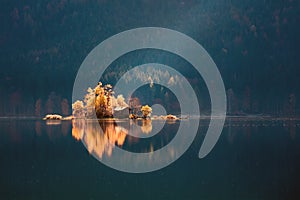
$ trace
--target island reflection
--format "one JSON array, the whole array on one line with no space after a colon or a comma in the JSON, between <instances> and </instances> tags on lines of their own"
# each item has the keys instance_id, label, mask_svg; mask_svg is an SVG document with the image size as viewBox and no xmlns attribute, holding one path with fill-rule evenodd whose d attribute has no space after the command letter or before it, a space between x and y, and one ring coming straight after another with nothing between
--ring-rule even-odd
<instances>
[{"instance_id":1,"label":"island reflection","mask_svg":"<svg viewBox=\"0 0 300 200\"><path fill-rule=\"evenodd\" d=\"M79 119L75 119L77 120L73 120L72 127L72 136L77 140L81 140L86 146L86 148L90 154L94 154L101 159L104 153L105 154L110 157L113 149L116 146L114 145L121 146L124 144L126 137L128 133L128 129L125 128L116 124L116 122L112 120L113 121L104 120L106 121L95 121Z\"/></svg>"},{"instance_id":2,"label":"island reflection","mask_svg":"<svg viewBox=\"0 0 300 200\"><path fill-rule=\"evenodd\" d=\"M153 131L152 124L152 120L148 119L117 122L114 120L98 120L100 121L93 120L77 119L72 120L72 137L76 140L81 141L85 144L86 148L90 154L95 154L98 158L102 158L104 154L109 157L111 156L113 150L116 145L122 147L127 138L127 144L136 144L140 138L144 138L151 137L151 132L156 132L163 127L163 123L155 129Z\"/></svg>"}]
</instances>

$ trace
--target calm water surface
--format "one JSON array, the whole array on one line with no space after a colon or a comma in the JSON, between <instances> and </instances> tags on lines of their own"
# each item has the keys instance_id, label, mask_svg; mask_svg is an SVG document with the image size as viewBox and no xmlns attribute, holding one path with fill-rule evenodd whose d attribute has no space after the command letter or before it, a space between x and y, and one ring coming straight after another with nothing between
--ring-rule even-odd
<instances>
[{"instance_id":1,"label":"calm water surface","mask_svg":"<svg viewBox=\"0 0 300 200\"><path fill-rule=\"evenodd\" d=\"M207 129L208 121L202 119L197 136L193 144L183 156L169 166L154 172L142 174L133 174L116 171L102 164L98 159L109 159L114 153L115 148L119 147L131 152L149 152L157 150L169 143L174 137L180 123L192 123L188 120L162 124L160 121L119 121L117 125L110 121L77 121L47 122L39 120L19 119L0 119L0 126L0 178L0 199L132 199L198 199L300 199L300 129L300 120L271 120L237 119L233 118L227 120L220 139L210 154L203 159L198 159L198 152ZM141 139L128 134L144 134L145 138ZM160 128L163 129L156 135L150 135ZM98 132L99 122L104 132ZM171 153L176 153L176 147Z\"/></svg>"}]
</instances>

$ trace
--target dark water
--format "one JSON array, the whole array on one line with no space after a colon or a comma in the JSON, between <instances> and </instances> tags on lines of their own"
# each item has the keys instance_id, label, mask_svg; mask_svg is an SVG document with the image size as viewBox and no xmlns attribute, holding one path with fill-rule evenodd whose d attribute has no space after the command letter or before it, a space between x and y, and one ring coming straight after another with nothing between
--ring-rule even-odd
<instances>
[{"instance_id":1,"label":"dark water","mask_svg":"<svg viewBox=\"0 0 300 200\"><path fill-rule=\"evenodd\" d=\"M132 199L274 199L299 199L300 173L300 121L294 120L272 120L228 119L219 141L209 155L203 159L198 159L198 152L202 142L207 125L207 121L200 122L199 132L194 143L182 157L167 167L154 172L142 174L133 174L117 171L104 165L93 156L110 158L114 153L114 149L118 146L129 151L138 152L145 152L154 151L169 143L173 138L180 122L167 123L158 135L141 140L126 134L132 130L129 121L120 122L117 127L113 122L100 122L105 133L96 133L94 124L99 122L77 122L65 121L55 124L37 120L31 120L1 119L0 124L0 199ZM141 121L137 123L144 134L150 134L160 122L145 122Z\"/></svg>"}]
</instances>

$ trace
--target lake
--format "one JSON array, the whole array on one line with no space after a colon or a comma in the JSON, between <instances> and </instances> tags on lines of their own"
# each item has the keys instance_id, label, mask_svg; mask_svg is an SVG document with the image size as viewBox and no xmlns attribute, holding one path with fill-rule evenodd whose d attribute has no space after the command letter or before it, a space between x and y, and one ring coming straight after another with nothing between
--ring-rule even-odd
<instances>
[{"instance_id":1,"label":"lake","mask_svg":"<svg viewBox=\"0 0 300 200\"><path fill-rule=\"evenodd\" d=\"M164 199L273 199L300 199L299 187L300 183L300 121L296 119L248 118L227 118L223 131L217 143L211 152L203 159L198 158L199 149L203 141L208 125L208 119L201 120L197 135L191 146L178 160L159 170L147 173L126 173L111 168L102 163L114 158L117 149L121 148L127 152L142 153L152 153L171 143L176 136L180 123L188 125L193 123L196 119L166 122L157 120L121 121L87 121L83 120L65 121L44 121L36 119L0 119L1 134L0 139L0 182L1 186L0 199L131 199ZM170 158L176 157L181 145L169 149ZM149 161L143 163L146 167L153 162L161 161L164 157L154 158L149 154ZM131 158L120 158L120 163L132 162ZM154 135L156 131L160 132Z\"/></svg>"}]
</instances>

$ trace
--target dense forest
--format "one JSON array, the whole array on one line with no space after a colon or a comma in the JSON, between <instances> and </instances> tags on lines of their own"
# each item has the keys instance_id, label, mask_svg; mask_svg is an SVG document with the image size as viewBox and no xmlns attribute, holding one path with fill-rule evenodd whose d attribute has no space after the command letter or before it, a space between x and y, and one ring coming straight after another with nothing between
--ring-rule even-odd
<instances>
[{"instance_id":1,"label":"dense forest","mask_svg":"<svg viewBox=\"0 0 300 200\"><path fill-rule=\"evenodd\" d=\"M126 30L139 27L152 26L170 28L186 34L194 39L204 47L213 59L218 67L223 78L227 94L229 114L266 114L278 116L300 116L300 56L298 56L300 40L300 3L295 0L284 0L280 1L266 0L199 0L151 1L147 0L137 1L80 0L28 0L24 1L10 0L3 0L0 4L0 94L0 116L41 116L47 113L60 113L64 115L71 114L71 101L73 83L80 65L89 52L102 41L113 35ZM182 71L191 83L196 91L206 91L200 76L194 73L192 67L184 60L166 52L160 53L155 50L149 51L133 52L118 60L111 65L102 81L113 85L118 77L132 66L139 64L155 61L163 63ZM152 95L156 102L166 101L167 88L155 92L137 91L137 95L144 96ZM202 110L209 112L209 98L200 96L203 100ZM110 73L113 71L121 71L120 74ZM173 102L164 102L169 105Z\"/></svg>"}]
</instances>

